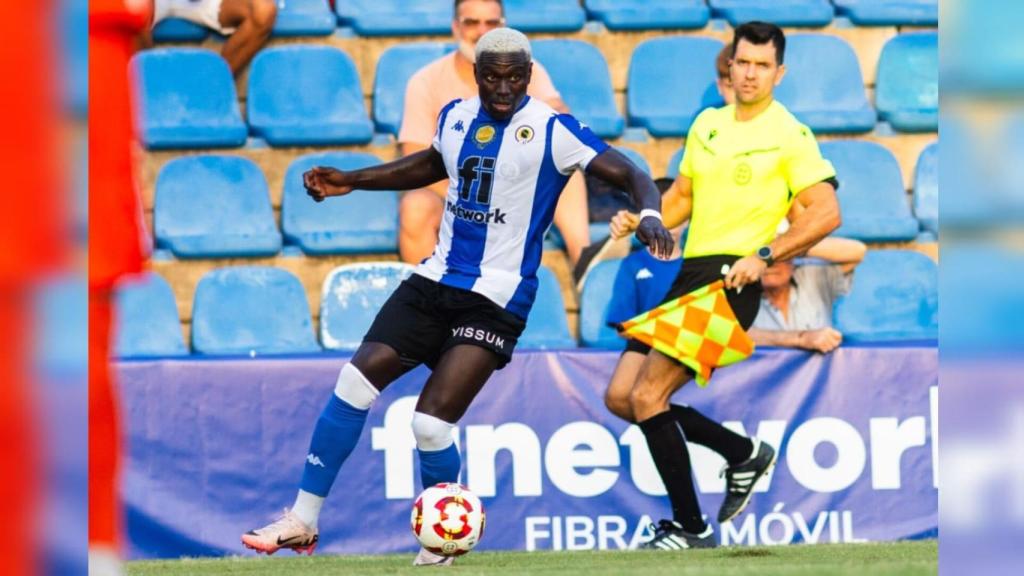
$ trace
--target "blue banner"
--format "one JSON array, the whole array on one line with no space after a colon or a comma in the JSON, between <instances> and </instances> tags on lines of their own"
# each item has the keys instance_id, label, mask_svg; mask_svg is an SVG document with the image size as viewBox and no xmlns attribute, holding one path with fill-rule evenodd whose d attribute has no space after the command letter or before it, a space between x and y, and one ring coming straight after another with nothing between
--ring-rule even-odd
<instances>
[{"instance_id":1,"label":"blue banner","mask_svg":"<svg viewBox=\"0 0 1024 576\"><path fill-rule=\"evenodd\" d=\"M746 513L715 529L722 544L746 545L890 540L934 536L937 532L937 348L925 346L844 347L829 355L766 348L744 363L718 371L707 390L688 385L674 397L742 432L759 436L781 450L777 468L761 481ZM131 555L138 558L241 554L240 534L267 523L293 502L313 427L347 357L325 357L289 359L173 360L119 364L131 451L124 484ZM648 523L670 514L668 500L639 429L613 417L603 406L603 393L619 353L581 350L553 352L517 352L512 362L490 380L456 430L463 457L462 480L484 500L488 528L478 549L609 549L633 547L650 536ZM361 441L343 468L321 514L319 553L409 552L417 547L408 525L410 505L420 489L410 424L415 398L428 373L420 367L385 390L371 410ZM712 522L723 497L722 459L701 446L690 445L702 507Z\"/></svg>"}]
</instances>

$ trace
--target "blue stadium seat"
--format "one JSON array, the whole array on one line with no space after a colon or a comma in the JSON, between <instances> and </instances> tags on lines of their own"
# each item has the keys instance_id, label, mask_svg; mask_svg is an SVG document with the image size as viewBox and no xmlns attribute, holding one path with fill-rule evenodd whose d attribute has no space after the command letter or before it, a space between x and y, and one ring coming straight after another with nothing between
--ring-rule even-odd
<instances>
[{"instance_id":1,"label":"blue stadium seat","mask_svg":"<svg viewBox=\"0 0 1024 576\"><path fill-rule=\"evenodd\" d=\"M704 0L585 0L584 5L591 18L602 21L609 30L687 29L702 28L709 22L710 11Z\"/></svg>"},{"instance_id":2,"label":"blue stadium seat","mask_svg":"<svg viewBox=\"0 0 1024 576\"><path fill-rule=\"evenodd\" d=\"M888 41L883 48L878 65L876 95L876 105L881 120L889 122L896 130L903 132L935 132L938 128L939 95L938 74L938 32L903 33Z\"/></svg>"},{"instance_id":3,"label":"blue stadium seat","mask_svg":"<svg viewBox=\"0 0 1024 576\"><path fill-rule=\"evenodd\" d=\"M708 0L714 17L725 19L734 27L745 22L755 20L771 22L781 26L795 26L820 27L828 25L834 17L834 8L828 0Z\"/></svg>"},{"instance_id":4,"label":"blue stadium seat","mask_svg":"<svg viewBox=\"0 0 1024 576\"><path fill-rule=\"evenodd\" d=\"M67 273L48 279L40 285L34 287L32 312L33 328L31 332L33 342L30 347L33 351L33 362L40 376L62 382L70 380L81 382L84 388L89 362L88 344L89 338L89 291L84 272L80 274Z\"/></svg>"},{"instance_id":5,"label":"blue stadium seat","mask_svg":"<svg viewBox=\"0 0 1024 576\"><path fill-rule=\"evenodd\" d=\"M204 26L179 18L167 18L157 23L152 30L152 37L154 42L201 42L207 38L210 34L210 30Z\"/></svg>"},{"instance_id":6,"label":"blue stadium seat","mask_svg":"<svg viewBox=\"0 0 1024 576\"><path fill-rule=\"evenodd\" d=\"M705 108L724 104L715 85L717 75L714 63L724 43L711 38L674 36L649 39L640 43L633 52L628 73L627 108L629 125L646 128L654 137L672 137L685 136L694 119Z\"/></svg>"},{"instance_id":7,"label":"blue stadium seat","mask_svg":"<svg viewBox=\"0 0 1024 576\"><path fill-rule=\"evenodd\" d=\"M775 93L776 98L814 131L820 133L857 133L871 131L877 122L876 113L867 100L861 69L854 51L847 42L836 36L820 34L796 34L788 37L785 58L787 73Z\"/></svg>"},{"instance_id":8,"label":"blue stadium seat","mask_svg":"<svg viewBox=\"0 0 1024 576\"><path fill-rule=\"evenodd\" d=\"M517 348L524 349L551 349L576 348L576 342L570 334L561 288L553 272L544 265L538 269L537 275L539 282L536 298L528 318L526 327L518 341Z\"/></svg>"},{"instance_id":9,"label":"blue stadium seat","mask_svg":"<svg viewBox=\"0 0 1024 576\"><path fill-rule=\"evenodd\" d=\"M377 131L397 136L400 130L404 108L404 98L408 81L421 67L451 51L455 46L446 43L432 42L398 44L388 48L381 55L376 66L373 93L373 114Z\"/></svg>"},{"instance_id":10,"label":"blue stadium seat","mask_svg":"<svg viewBox=\"0 0 1024 576\"><path fill-rule=\"evenodd\" d=\"M167 163L160 172L155 186L154 225L157 247L171 249L174 255L182 258L268 256L276 255L281 247L281 236L276 227L267 184L258 166L246 158L231 156L200 155L180 157Z\"/></svg>"},{"instance_id":11,"label":"blue stadium seat","mask_svg":"<svg viewBox=\"0 0 1024 576\"><path fill-rule=\"evenodd\" d=\"M508 26L528 33L547 32L569 32L581 30L585 22L586 14L578 0L504 0L503 4Z\"/></svg>"},{"instance_id":12,"label":"blue stadium seat","mask_svg":"<svg viewBox=\"0 0 1024 576\"><path fill-rule=\"evenodd\" d=\"M189 355L183 337L176 302L170 286L164 278L157 274L149 272L139 277L130 277L119 284L117 290L117 321L115 353L118 358L170 357Z\"/></svg>"},{"instance_id":13,"label":"blue stadium seat","mask_svg":"<svg viewBox=\"0 0 1024 576\"><path fill-rule=\"evenodd\" d=\"M242 355L308 353L321 351L315 339L308 302L302 284L292 273L279 268L258 266L248 267L241 266L216 269L204 275L197 286L194 299L192 323L192 347L196 354L209 355Z\"/></svg>"},{"instance_id":14,"label":"blue stadium seat","mask_svg":"<svg viewBox=\"0 0 1024 576\"><path fill-rule=\"evenodd\" d=\"M343 265L333 269L324 280L320 309L320 341L327 350L356 351L381 307L403 280L409 277L414 269L412 265L395 262L369 262Z\"/></svg>"},{"instance_id":15,"label":"blue stadium seat","mask_svg":"<svg viewBox=\"0 0 1024 576\"><path fill-rule=\"evenodd\" d=\"M248 130L240 115L233 77L224 59L210 50L195 48L168 48L144 51L133 58L134 70L140 80L141 139L149 149L237 147L245 143Z\"/></svg>"},{"instance_id":16,"label":"blue stadium seat","mask_svg":"<svg viewBox=\"0 0 1024 576\"><path fill-rule=\"evenodd\" d=\"M579 326L581 346L614 350L622 350L625 346L626 340L618 336L616 331L606 324L607 308L611 301L615 278L622 263L622 259L602 261L595 266L587 277L580 296Z\"/></svg>"},{"instance_id":17,"label":"blue stadium seat","mask_svg":"<svg viewBox=\"0 0 1024 576\"><path fill-rule=\"evenodd\" d=\"M855 24L859 26L897 26L902 25L925 26L938 26L938 0L833 0L838 15L847 17Z\"/></svg>"},{"instance_id":18,"label":"blue stadium seat","mask_svg":"<svg viewBox=\"0 0 1024 576\"><path fill-rule=\"evenodd\" d=\"M320 36L332 34L336 28L337 18L330 8L328 0L283 0L277 3L278 8L272 34L279 37L288 36Z\"/></svg>"},{"instance_id":19,"label":"blue stadium seat","mask_svg":"<svg viewBox=\"0 0 1024 576\"><path fill-rule=\"evenodd\" d=\"M359 36L438 35L450 34L453 15L451 0L338 0L334 6L341 24L352 27Z\"/></svg>"},{"instance_id":20,"label":"blue stadium seat","mask_svg":"<svg viewBox=\"0 0 1024 576\"><path fill-rule=\"evenodd\" d=\"M938 338L938 272L936 264L929 257L919 253L899 250L871 250L855 271L851 293L835 305L835 328L842 332L846 342L861 342L932 339Z\"/></svg>"},{"instance_id":21,"label":"blue stadium seat","mask_svg":"<svg viewBox=\"0 0 1024 576\"><path fill-rule=\"evenodd\" d=\"M306 155L298 158L289 166L285 177L281 213L282 231L287 242L299 246L306 254L396 253L398 232L398 193L393 191L355 191L343 197L331 198L317 204L306 194L301 175L314 166L328 166L346 170L352 170L379 164L380 160L371 154L348 152L328 152Z\"/></svg>"},{"instance_id":22,"label":"blue stadium seat","mask_svg":"<svg viewBox=\"0 0 1024 576\"><path fill-rule=\"evenodd\" d=\"M939 280L939 287L943 301L940 311L939 336L944 354L962 351L981 352L987 355L997 352L1013 351L1018 359L1024 340L1024 256L1018 248L997 244L987 239L952 243L942 248L941 263L943 270ZM952 355L943 357L944 362Z\"/></svg>"},{"instance_id":23,"label":"blue stadium seat","mask_svg":"<svg viewBox=\"0 0 1024 576\"><path fill-rule=\"evenodd\" d=\"M585 41L566 39L550 39L532 41L533 57L547 69L555 86L575 117L589 126L596 135L603 138L615 138L623 132L624 121L617 110L607 62L598 49Z\"/></svg>"},{"instance_id":24,"label":"blue stadium seat","mask_svg":"<svg viewBox=\"0 0 1024 576\"><path fill-rule=\"evenodd\" d=\"M923 150L918 160L915 172L913 206L915 215L925 230L938 235L939 211L938 144L937 142L930 145Z\"/></svg>"},{"instance_id":25,"label":"blue stadium seat","mask_svg":"<svg viewBox=\"0 0 1024 576\"><path fill-rule=\"evenodd\" d=\"M823 156L831 161L835 167L840 185L838 193L842 214L842 225L834 234L838 236L858 239L870 242L907 241L914 239L919 229L918 222L912 217L898 162L891 152L877 143L853 140L822 142L821 149Z\"/></svg>"},{"instance_id":26,"label":"blue stadium seat","mask_svg":"<svg viewBox=\"0 0 1024 576\"><path fill-rule=\"evenodd\" d=\"M329 46L317 45L288 45L265 49L257 54L250 67L247 96L248 120L254 135L262 137L272 146L309 146L365 144L373 137L373 125L366 113L358 73L350 57L340 50Z\"/></svg>"},{"instance_id":27,"label":"blue stadium seat","mask_svg":"<svg viewBox=\"0 0 1024 576\"><path fill-rule=\"evenodd\" d=\"M1024 2L1002 2L990 4L980 4L976 2L946 2L943 15L944 41L954 40L950 45L956 49L944 50L941 60L942 89L944 94L978 94L987 99L993 95L1008 95L1015 99L1024 88L1024 60L1021 56L1019 42L1020 26L1024 18Z\"/></svg>"}]
</instances>

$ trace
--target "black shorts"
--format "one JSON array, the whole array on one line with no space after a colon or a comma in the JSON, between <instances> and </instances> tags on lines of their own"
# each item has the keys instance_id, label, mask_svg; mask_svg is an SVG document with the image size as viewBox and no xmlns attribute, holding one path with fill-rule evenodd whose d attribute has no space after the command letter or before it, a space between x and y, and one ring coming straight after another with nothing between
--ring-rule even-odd
<instances>
[{"instance_id":1,"label":"black shorts","mask_svg":"<svg viewBox=\"0 0 1024 576\"><path fill-rule=\"evenodd\" d=\"M722 269L724 265L732 265L740 257L723 255L685 258L679 272L663 302L668 302L718 280L724 280ZM733 289L726 289L726 298L743 330L749 329L758 314L763 289L760 282L743 286L739 293ZM651 346L630 338L626 350L645 354L651 350Z\"/></svg>"},{"instance_id":2,"label":"black shorts","mask_svg":"<svg viewBox=\"0 0 1024 576\"><path fill-rule=\"evenodd\" d=\"M481 295L467 290L447 286L421 276L413 274L400 285L384 304L365 336L363 341L386 344L398 352L404 366L411 368L422 363L433 369L443 353L455 345L470 344L490 350L500 357L498 369L503 368L510 360L517 341L525 327L525 321Z\"/></svg>"}]
</instances>

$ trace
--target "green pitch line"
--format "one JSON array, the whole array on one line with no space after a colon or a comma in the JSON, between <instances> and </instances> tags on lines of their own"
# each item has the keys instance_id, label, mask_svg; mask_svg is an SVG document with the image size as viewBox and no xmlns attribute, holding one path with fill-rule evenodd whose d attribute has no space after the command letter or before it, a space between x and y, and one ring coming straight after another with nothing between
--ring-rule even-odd
<instances>
[{"instance_id":1,"label":"green pitch line","mask_svg":"<svg viewBox=\"0 0 1024 576\"><path fill-rule=\"evenodd\" d=\"M800 575L813 576L912 576L937 574L937 541L929 541L876 544L804 545L747 548L739 547L677 552L632 551L542 552L475 552L457 560L451 568L415 568L410 564L414 555L350 556L297 556L281 552L270 558L235 557L220 559L186 559L167 561L132 562L128 567L128 576L214 575L335 576L342 574L375 575L419 575L438 572L455 575L577 575L586 576L636 574L647 576L669 575L762 576Z\"/></svg>"}]
</instances>

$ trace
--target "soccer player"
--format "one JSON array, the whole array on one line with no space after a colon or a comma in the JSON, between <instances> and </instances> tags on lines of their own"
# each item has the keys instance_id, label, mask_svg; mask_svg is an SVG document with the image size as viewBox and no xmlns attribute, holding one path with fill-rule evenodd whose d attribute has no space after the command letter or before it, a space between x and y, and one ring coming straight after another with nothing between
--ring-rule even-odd
<instances>
[{"instance_id":1,"label":"soccer player","mask_svg":"<svg viewBox=\"0 0 1024 576\"><path fill-rule=\"evenodd\" d=\"M477 86L473 76L476 43L485 33L505 25L503 0L454 0L451 30L457 49L423 66L410 78L406 87L401 127L398 137L400 154L407 155L430 147L440 110L449 102L457 98L467 100L477 95ZM444 211L448 183L443 181L424 188L406 191L402 197L399 209L399 255L403 261L417 264L430 255L436 242ZM554 222L566 243L566 250L577 280L582 271L602 259L594 252L585 250L589 243L587 192L582 174L573 174L556 204ZM570 112L544 67L535 61L527 93L532 99L541 100L559 112Z\"/></svg>"},{"instance_id":2,"label":"soccer player","mask_svg":"<svg viewBox=\"0 0 1024 576\"><path fill-rule=\"evenodd\" d=\"M669 301L723 278L727 299L740 325L748 330L758 313L761 293L760 277L773 262L788 260L804 252L839 226L840 220L834 167L822 157L812 132L773 98L773 91L784 76L785 35L776 25L752 21L735 28L730 71L736 104L703 111L691 126L678 178L662 200L665 223L670 228L690 219L683 265L665 300ZM747 506L755 484L775 462L775 450L766 443L734 433L689 407L680 410L669 406L670 396L696 375L690 369L654 349L648 355L629 395L632 414L643 432L672 504L672 519L660 521L653 539L644 547L669 550L716 546L713 530L703 519L693 481L686 439L705 444L726 458L726 494L717 521L731 520ZM776 237L776 230L795 202L801 207L787 232ZM613 224L620 234L636 226L636 216L618 214Z\"/></svg>"},{"instance_id":3,"label":"soccer player","mask_svg":"<svg viewBox=\"0 0 1024 576\"><path fill-rule=\"evenodd\" d=\"M303 174L306 190L317 202L358 189L385 190L419 188L447 177L449 184L439 239L433 253L387 300L349 364L341 369L333 394L316 424L295 505L274 523L241 536L246 547L271 554L281 548L312 552L318 540L317 516L339 470L356 443L372 402L389 383L421 363L433 369L418 399L412 423L424 486L456 481L462 461L450 432L493 372L507 365L536 295L544 234L551 224L558 196L575 169L587 170L629 191L642 209L637 236L658 255L669 256L672 238L661 222L658 190L648 176L569 115L556 113L550 106L525 95L532 71L530 45L523 33L504 27L485 34L477 44L474 73L480 96L451 102L440 113L433 142L429 148L387 164L350 172L318 167ZM414 564L447 564L452 560L421 550Z\"/></svg>"}]
</instances>

